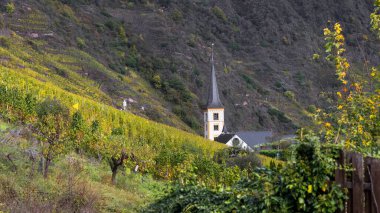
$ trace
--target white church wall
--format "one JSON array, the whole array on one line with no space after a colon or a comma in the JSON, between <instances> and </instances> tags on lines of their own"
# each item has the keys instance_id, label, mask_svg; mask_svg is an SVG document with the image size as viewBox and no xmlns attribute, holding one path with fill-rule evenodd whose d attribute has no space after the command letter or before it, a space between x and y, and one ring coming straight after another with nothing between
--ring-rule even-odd
<instances>
[{"instance_id":1,"label":"white church wall","mask_svg":"<svg viewBox=\"0 0 380 213\"><path fill-rule=\"evenodd\" d=\"M206 109L208 110L204 113L205 125L205 137L211 140L213 140L221 134L222 134L223 129L224 125L224 109L220 108L222 109ZM216 121L214 118L214 113L216 113L218 114L218 118ZM214 130L214 126L216 125L218 126L218 130Z\"/></svg>"},{"instance_id":2,"label":"white church wall","mask_svg":"<svg viewBox=\"0 0 380 213\"><path fill-rule=\"evenodd\" d=\"M220 121L224 122L224 109L220 108L222 109L208 109L207 112L208 112L207 115L207 120L210 121L214 121L214 113L218 113L219 114L219 118L218 121Z\"/></svg>"}]
</instances>

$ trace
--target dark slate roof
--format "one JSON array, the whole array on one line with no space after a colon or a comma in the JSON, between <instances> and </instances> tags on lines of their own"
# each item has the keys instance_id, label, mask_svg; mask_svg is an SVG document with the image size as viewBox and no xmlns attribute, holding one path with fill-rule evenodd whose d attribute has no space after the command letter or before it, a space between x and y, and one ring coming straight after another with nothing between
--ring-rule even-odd
<instances>
[{"instance_id":1,"label":"dark slate roof","mask_svg":"<svg viewBox=\"0 0 380 213\"><path fill-rule=\"evenodd\" d=\"M216 75L216 73L214 63L214 54L212 50L211 63L211 80L209 90L209 94L208 99L207 108L223 108L223 106L220 100L217 82Z\"/></svg>"},{"instance_id":2,"label":"dark slate roof","mask_svg":"<svg viewBox=\"0 0 380 213\"><path fill-rule=\"evenodd\" d=\"M273 133L270 131L243 131L236 133L243 141L247 143L247 145L251 147L252 148L257 145L258 145L270 142L271 138L273 137Z\"/></svg>"},{"instance_id":3,"label":"dark slate roof","mask_svg":"<svg viewBox=\"0 0 380 213\"><path fill-rule=\"evenodd\" d=\"M226 144L229 140L235 136L235 134L223 134L219 135L216 139L215 137L215 141Z\"/></svg>"}]
</instances>

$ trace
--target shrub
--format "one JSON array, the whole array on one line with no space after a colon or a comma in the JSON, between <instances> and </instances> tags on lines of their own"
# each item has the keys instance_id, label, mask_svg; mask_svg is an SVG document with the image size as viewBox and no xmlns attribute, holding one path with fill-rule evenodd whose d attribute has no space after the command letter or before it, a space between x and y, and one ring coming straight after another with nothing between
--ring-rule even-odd
<instances>
[{"instance_id":1,"label":"shrub","mask_svg":"<svg viewBox=\"0 0 380 213\"><path fill-rule=\"evenodd\" d=\"M267 112L272 116L277 118L280 122L287 123L291 122L291 120L285 116L284 112L277 110L279 109L273 108L269 108Z\"/></svg>"},{"instance_id":2,"label":"shrub","mask_svg":"<svg viewBox=\"0 0 380 213\"><path fill-rule=\"evenodd\" d=\"M205 187L200 185L182 186L180 185L174 188L170 194L148 207L147 212L180 212L190 210L193 212L329 212L333 213L343 209L346 196L343 189L331 181L335 170L335 156L325 152L320 149L320 143L318 138L312 135L307 135L305 140L297 147L293 161L287 162L284 167L272 165L269 169L259 169L255 170L253 175L234 183L230 187L214 189ZM203 167L211 168L210 164L202 161ZM208 174L213 174L209 170Z\"/></svg>"},{"instance_id":3,"label":"shrub","mask_svg":"<svg viewBox=\"0 0 380 213\"><path fill-rule=\"evenodd\" d=\"M183 15L182 12L177 9L175 9L171 14L171 18L174 20L172 21L179 22L183 19Z\"/></svg>"},{"instance_id":4,"label":"shrub","mask_svg":"<svg viewBox=\"0 0 380 213\"><path fill-rule=\"evenodd\" d=\"M6 4L5 7L6 12L11 15L15 12L15 6L13 2L10 2Z\"/></svg>"},{"instance_id":5,"label":"shrub","mask_svg":"<svg viewBox=\"0 0 380 213\"><path fill-rule=\"evenodd\" d=\"M117 28L117 24L113 21L112 20L108 20L104 25L110 30L113 31Z\"/></svg>"},{"instance_id":6,"label":"shrub","mask_svg":"<svg viewBox=\"0 0 380 213\"><path fill-rule=\"evenodd\" d=\"M299 85L304 86L306 85L305 78L305 77L304 73L300 72L297 72L294 77L295 77L295 79Z\"/></svg>"},{"instance_id":7,"label":"shrub","mask_svg":"<svg viewBox=\"0 0 380 213\"><path fill-rule=\"evenodd\" d=\"M188 112L187 115L182 119L188 126L194 130L198 131L199 130L201 129L201 126L198 120L199 119L197 119L193 116L191 116Z\"/></svg>"},{"instance_id":8,"label":"shrub","mask_svg":"<svg viewBox=\"0 0 380 213\"><path fill-rule=\"evenodd\" d=\"M286 97L290 100L295 100L295 94L291 91L287 91L284 93L285 97Z\"/></svg>"},{"instance_id":9,"label":"shrub","mask_svg":"<svg viewBox=\"0 0 380 213\"><path fill-rule=\"evenodd\" d=\"M315 55L314 53L312 59L316 61L320 59L320 55L315 53Z\"/></svg>"},{"instance_id":10,"label":"shrub","mask_svg":"<svg viewBox=\"0 0 380 213\"><path fill-rule=\"evenodd\" d=\"M100 11L100 14L108 18L111 18L112 16L112 15L108 13L105 9L104 9Z\"/></svg>"},{"instance_id":11,"label":"shrub","mask_svg":"<svg viewBox=\"0 0 380 213\"><path fill-rule=\"evenodd\" d=\"M251 171L258 167L262 165L260 160L256 155L254 152L250 152L245 150L243 150L239 147L235 146L234 147L230 147L219 151L219 152L215 153L214 158L215 161L222 164L225 163L227 167L233 167L237 166L238 167L242 170L246 169Z\"/></svg>"},{"instance_id":12,"label":"shrub","mask_svg":"<svg viewBox=\"0 0 380 213\"><path fill-rule=\"evenodd\" d=\"M262 150L258 152L262 155L263 155L274 158L280 157L281 156L283 151L281 150Z\"/></svg>"},{"instance_id":13,"label":"shrub","mask_svg":"<svg viewBox=\"0 0 380 213\"><path fill-rule=\"evenodd\" d=\"M195 47L198 42L198 37L196 35L192 34L191 33L187 43L190 47Z\"/></svg>"},{"instance_id":14,"label":"shrub","mask_svg":"<svg viewBox=\"0 0 380 213\"><path fill-rule=\"evenodd\" d=\"M245 74L240 75L242 76L243 80L247 83L248 87L253 88L251 89L256 89L257 87L253 79L247 75Z\"/></svg>"},{"instance_id":15,"label":"shrub","mask_svg":"<svg viewBox=\"0 0 380 213\"><path fill-rule=\"evenodd\" d=\"M0 36L0 46L4 47L5 48L9 48L11 44L11 42L9 38L2 36Z\"/></svg>"},{"instance_id":16,"label":"shrub","mask_svg":"<svg viewBox=\"0 0 380 213\"><path fill-rule=\"evenodd\" d=\"M74 21L78 21L77 20L75 13L72 8L68 5L64 4L61 9L61 11L62 15Z\"/></svg>"},{"instance_id":17,"label":"shrub","mask_svg":"<svg viewBox=\"0 0 380 213\"><path fill-rule=\"evenodd\" d=\"M77 44L80 49L83 49L86 45L86 43L84 39L79 37L77 37L76 40Z\"/></svg>"},{"instance_id":18,"label":"shrub","mask_svg":"<svg viewBox=\"0 0 380 213\"><path fill-rule=\"evenodd\" d=\"M225 22L227 22L228 19L224 12L220 7L216 6L215 5L212 9L213 14L220 19Z\"/></svg>"},{"instance_id":19,"label":"shrub","mask_svg":"<svg viewBox=\"0 0 380 213\"><path fill-rule=\"evenodd\" d=\"M127 66L132 68L136 68L138 67L138 63L139 61L137 49L135 45L133 45L130 49L129 47L129 52L126 60L126 64Z\"/></svg>"},{"instance_id":20,"label":"shrub","mask_svg":"<svg viewBox=\"0 0 380 213\"><path fill-rule=\"evenodd\" d=\"M161 82L161 78L159 74L157 74L153 76L151 81L153 85L156 89L160 89L162 85Z\"/></svg>"},{"instance_id":21,"label":"shrub","mask_svg":"<svg viewBox=\"0 0 380 213\"><path fill-rule=\"evenodd\" d=\"M239 43L235 42L231 42L230 44L229 42L229 46L228 44L229 48L231 48L232 51L236 51L240 50L240 46Z\"/></svg>"},{"instance_id":22,"label":"shrub","mask_svg":"<svg viewBox=\"0 0 380 213\"><path fill-rule=\"evenodd\" d=\"M311 113L315 113L317 111L317 107L314 105L310 105L307 107L307 111Z\"/></svg>"},{"instance_id":23,"label":"shrub","mask_svg":"<svg viewBox=\"0 0 380 213\"><path fill-rule=\"evenodd\" d=\"M125 29L122 25L120 26L119 27L118 33L120 40L121 40L123 44L127 44L128 43L128 39L126 35Z\"/></svg>"},{"instance_id":24,"label":"shrub","mask_svg":"<svg viewBox=\"0 0 380 213\"><path fill-rule=\"evenodd\" d=\"M181 99L181 101L186 102L188 102L192 100L191 92L187 89L184 83L176 76L172 78L168 81L170 87L174 89L176 94L172 94L174 95Z\"/></svg>"},{"instance_id":25,"label":"shrub","mask_svg":"<svg viewBox=\"0 0 380 213\"><path fill-rule=\"evenodd\" d=\"M0 29L4 29L5 27L5 23L4 18L2 14L0 14Z\"/></svg>"},{"instance_id":26,"label":"shrub","mask_svg":"<svg viewBox=\"0 0 380 213\"><path fill-rule=\"evenodd\" d=\"M258 152L262 155L264 155L272 158L281 160L282 161L286 161L289 156L289 151L287 150L280 150L274 149L272 150L261 150Z\"/></svg>"}]
</instances>

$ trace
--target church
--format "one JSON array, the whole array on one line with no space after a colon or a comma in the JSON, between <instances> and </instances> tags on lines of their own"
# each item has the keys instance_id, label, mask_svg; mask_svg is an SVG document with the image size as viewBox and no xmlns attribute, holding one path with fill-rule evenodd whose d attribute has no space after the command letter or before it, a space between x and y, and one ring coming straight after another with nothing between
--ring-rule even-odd
<instances>
[{"instance_id":1,"label":"church","mask_svg":"<svg viewBox=\"0 0 380 213\"><path fill-rule=\"evenodd\" d=\"M211 71L209 91L207 104L204 110L204 137L209 140L216 141L226 144L228 146L236 146L251 151L253 151L255 147L265 143L271 142L274 134L270 131L243 131L235 133L228 133L225 124L224 107L220 99L218 87L217 83L216 72L215 68L213 44L212 46L211 61Z\"/></svg>"}]
</instances>

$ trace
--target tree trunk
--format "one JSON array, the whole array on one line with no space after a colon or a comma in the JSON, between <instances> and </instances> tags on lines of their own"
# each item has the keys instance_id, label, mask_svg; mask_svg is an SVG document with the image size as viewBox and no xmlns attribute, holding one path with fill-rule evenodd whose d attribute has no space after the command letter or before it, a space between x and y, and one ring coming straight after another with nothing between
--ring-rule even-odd
<instances>
[{"instance_id":1,"label":"tree trunk","mask_svg":"<svg viewBox=\"0 0 380 213\"><path fill-rule=\"evenodd\" d=\"M116 166L112 168L112 184L115 185L116 183L116 177L118 169L118 166Z\"/></svg>"},{"instance_id":2,"label":"tree trunk","mask_svg":"<svg viewBox=\"0 0 380 213\"><path fill-rule=\"evenodd\" d=\"M11 154L7 154L6 156L8 160L9 160L12 165L12 171L15 172L17 171L17 167L13 160L11 156Z\"/></svg>"},{"instance_id":3,"label":"tree trunk","mask_svg":"<svg viewBox=\"0 0 380 213\"><path fill-rule=\"evenodd\" d=\"M46 158L45 163L44 174L43 175L45 179L48 178L48 171L51 161L51 159L50 158Z\"/></svg>"},{"instance_id":4,"label":"tree trunk","mask_svg":"<svg viewBox=\"0 0 380 213\"><path fill-rule=\"evenodd\" d=\"M40 157L40 159L38 165L38 172L42 174L44 173L44 164L45 158L44 157Z\"/></svg>"},{"instance_id":5,"label":"tree trunk","mask_svg":"<svg viewBox=\"0 0 380 213\"><path fill-rule=\"evenodd\" d=\"M123 151L120 158L117 159L112 157L109 162L110 167L112 172L112 184L115 185L116 183L116 177L118 169L121 165L122 167L124 163L124 160L128 158L128 155Z\"/></svg>"}]
</instances>

